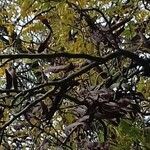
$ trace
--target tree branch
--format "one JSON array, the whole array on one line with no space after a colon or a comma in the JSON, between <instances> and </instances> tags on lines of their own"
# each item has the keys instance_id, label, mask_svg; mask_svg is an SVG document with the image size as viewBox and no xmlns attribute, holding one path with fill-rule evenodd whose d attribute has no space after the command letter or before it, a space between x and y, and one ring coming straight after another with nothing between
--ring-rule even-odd
<instances>
[{"instance_id":1,"label":"tree branch","mask_svg":"<svg viewBox=\"0 0 150 150\"><path fill-rule=\"evenodd\" d=\"M65 57L69 59L73 58L78 59L87 59L93 61L95 61L101 64L105 63L110 60L114 58L117 58L123 56L131 59L137 62L142 65L144 64L144 65L148 63L150 63L150 58L145 59L136 54L126 50L119 50L115 52L108 55L104 57L99 57L93 56L86 54L80 54L66 53L62 53L46 54L24 54L26 53L18 54L14 54L10 55L6 54L3 55L3 54L0 55L0 59L13 59L11 60L17 59L21 59L25 58L32 59L44 59L51 60L53 58L61 57Z\"/></svg>"},{"instance_id":2,"label":"tree branch","mask_svg":"<svg viewBox=\"0 0 150 150\"><path fill-rule=\"evenodd\" d=\"M1 127L0 126L0 131L4 130L7 126L8 126L19 117L29 110L31 108L41 101L48 96L48 95L53 94L54 90L51 90L47 92L42 96L38 99L28 105L22 110L18 113L13 115L15 116L7 122Z\"/></svg>"}]
</instances>

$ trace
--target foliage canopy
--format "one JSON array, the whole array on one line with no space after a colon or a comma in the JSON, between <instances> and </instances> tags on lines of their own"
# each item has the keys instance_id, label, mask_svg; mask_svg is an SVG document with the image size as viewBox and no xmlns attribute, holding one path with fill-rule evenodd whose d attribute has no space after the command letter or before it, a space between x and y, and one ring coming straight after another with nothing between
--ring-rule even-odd
<instances>
[{"instance_id":1,"label":"foliage canopy","mask_svg":"<svg viewBox=\"0 0 150 150\"><path fill-rule=\"evenodd\" d=\"M1 145L0 149L57 149L70 149L105 150L110 149L114 150L133 149L150 149L149 139L150 131L150 77L150 2L147 0L136 0L132 1L128 0L68 0L0 0L0 7L0 74L0 141Z\"/></svg>"}]
</instances>

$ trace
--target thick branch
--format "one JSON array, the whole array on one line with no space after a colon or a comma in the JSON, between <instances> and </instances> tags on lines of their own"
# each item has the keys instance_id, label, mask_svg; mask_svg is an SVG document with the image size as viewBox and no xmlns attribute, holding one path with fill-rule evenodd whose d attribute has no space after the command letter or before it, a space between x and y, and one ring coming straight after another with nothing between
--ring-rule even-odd
<instances>
[{"instance_id":1,"label":"thick branch","mask_svg":"<svg viewBox=\"0 0 150 150\"><path fill-rule=\"evenodd\" d=\"M45 84L46 87L47 84L52 85L58 85L63 86L64 83L64 85L68 82L74 79L74 78L79 76L86 72L92 68L97 64L99 63L94 62L96 63L92 63L84 67L80 70L63 79L55 81L53 81L49 83ZM49 91L46 93L40 98L28 105L22 110L18 113L14 115L14 117L7 122L1 127L0 126L0 131L1 131L11 124L14 121L19 117L29 110L31 108L41 101L49 95L54 93L55 91L56 90L53 90ZM59 98L59 94L57 98L59 99L54 103L56 103L54 108L55 108L57 104L58 104L61 97L61 93ZM51 111L53 112L49 114L53 114L54 110ZM45 85L41 85L41 87L43 86ZM17 96L18 98L19 93ZM37 89L37 87L34 88ZM29 92L31 90L30 88ZM22 91L21 93L23 94ZM65 93L64 91L63 94ZM13 102L14 104L14 101Z\"/></svg>"},{"instance_id":2,"label":"thick branch","mask_svg":"<svg viewBox=\"0 0 150 150\"><path fill-rule=\"evenodd\" d=\"M62 53L46 54L16 54L8 55L4 54L6 55L1 54L0 57L0 59L13 59L11 60L17 59L21 59L25 58L32 59L46 59L51 60L53 58L61 57L65 57L71 59L71 58L82 59L87 59L93 61L99 62L101 64L106 62L114 58L119 58L117 57L123 56L131 59L137 62L142 65L144 65L148 63L150 63L150 59L145 59L140 57L136 54L129 51L123 50L119 50L106 56L101 58L99 57L93 56L86 54L78 54L66 53Z\"/></svg>"}]
</instances>

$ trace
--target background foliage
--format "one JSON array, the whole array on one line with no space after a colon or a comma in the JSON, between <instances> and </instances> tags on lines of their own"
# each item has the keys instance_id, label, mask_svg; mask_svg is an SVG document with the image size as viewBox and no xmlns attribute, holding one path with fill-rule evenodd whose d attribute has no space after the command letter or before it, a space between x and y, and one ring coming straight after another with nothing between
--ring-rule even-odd
<instances>
[{"instance_id":1,"label":"background foliage","mask_svg":"<svg viewBox=\"0 0 150 150\"><path fill-rule=\"evenodd\" d=\"M110 149L115 150L136 149L134 150L150 149L149 139L150 133L149 127L150 123L150 60L149 56L150 50L150 2L147 0L116 0L112 1L108 0L69 0L1 0L0 3L0 90L0 141L1 145L0 149L37 149L41 150L54 149L73 149L105 150Z\"/></svg>"}]
</instances>

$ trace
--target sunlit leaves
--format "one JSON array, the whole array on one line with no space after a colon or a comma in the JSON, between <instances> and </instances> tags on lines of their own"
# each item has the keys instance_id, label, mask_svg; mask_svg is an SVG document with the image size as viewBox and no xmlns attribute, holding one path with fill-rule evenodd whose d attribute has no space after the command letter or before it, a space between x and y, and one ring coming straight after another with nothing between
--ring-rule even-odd
<instances>
[{"instance_id":1,"label":"sunlit leaves","mask_svg":"<svg viewBox=\"0 0 150 150\"><path fill-rule=\"evenodd\" d=\"M43 29L43 25L39 22L37 21L36 23L30 24L26 27L23 29L23 33L27 33L25 34L29 33L38 32Z\"/></svg>"},{"instance_id":2,"label":"sunlit leaves","mask_svg":"<svg viewBox=\"0 0 150 150\"><path fill-rule=\"evenodd\" d=\"M0 77L4 77L3 76L5 72L5 68L0 68Z\"/></svg>"},{"instance_id":3,"label":"sunlit leaves","mask_svg":"<svg viewBox=\"0 0 150 150\"><path fill-rule=\"evenodd\" d=\"M135 16L135 19L138 21L143 21L147 19L148 19L149 13L148 11L144 10L139 10Z\"/></svg>"},{"instance_id":4,"label":"sunlit leaves","mask_svg":"<svg viewBox=\"0 0 150 150\"><path fill-rule=\"evenodd\" d=\"M15 28L14 24L8 23L7 25L6 23L7 32L8 30L8 34L10 37L13 33L15 29Z\"/></svg>"},{"instance_id":5,"label":"sunlit leaves","mask_svg":"<svg viewBox=\"0 0 150 150\"><path fill-rule=\"evenodd\" d=\"M33 5L35 1L33 0L23 0L21 7L21 13L24 18L31 10L32 6Z\"/></svg>"},{"instance_id":6,"label":"sunlit leaves","mask_svg":"<svg viewBox=\"0 0 150 150\"><path fill-rule=\"evenodd\" d=\"M149 93L150 89L150 80L148 79L141 78L141 79L137 86L137 90L142 93L145 97L146 98L149 100L150 100L150 91Z\"/></svg>"},{"instance_id":7,"label":"sunlit leaves","mask_svg":"<svg viewBox=\"0 0 150 150\"><path fill-rule=\"evenodd\" d=\"M0 51L3 51L4 45L4 43L0 41Z\"/></svg>"}]
</instances>

